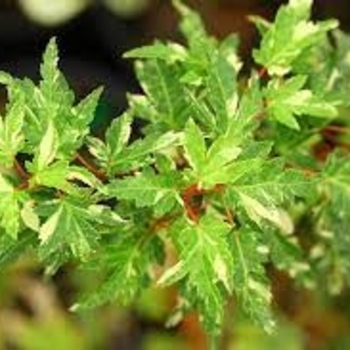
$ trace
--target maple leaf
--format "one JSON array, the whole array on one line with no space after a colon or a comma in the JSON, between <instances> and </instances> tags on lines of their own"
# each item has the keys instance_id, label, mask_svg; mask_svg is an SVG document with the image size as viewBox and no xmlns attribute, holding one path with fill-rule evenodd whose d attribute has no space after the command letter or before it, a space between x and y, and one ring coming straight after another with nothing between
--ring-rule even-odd
<instances>
[{"instance_id":1,"label":"maple leaf","mask_svg":"<svg viewBox=\"0 0 350 350\"><path fill-rule=\"evenodd\" d=\"M11 184L9 180L0 174L0 221L0 227L4 228L6 234L15 239L20 231L21 220L20 219L20 212L22 203L27 199L26 193L22 193L16 190L16 188Z\"/></svg>"},{"instance_id":2,"label":"maple leaf","mask_svg":"<svg viewBox=\"0 0 350 350\"><path fill-rule=\"evenodd\" d=\"M99 237L98 231L94 225L94 220L88 210L81 206L79 202L77 203L68 197L57 202L54 208L54 211L41 226L39 232L39 237L41 244L41 254L46 257L56 250L63 249L69 249L75 258L85 259L92 252Z\"/></svg>"},{"instance_id":3,"label":"maple leaf","mask_svg":"<svg viewBox=\"0 0 350 350\"><path fill-rule=\"evenodd\" d=\"M163 249L161 241L155 237L149 239L144 233L140 235L136 235L129 231L124 237L120 237L113 245L106 246L104 250L98 255L96 260L91 265L101 271L106 271L106 277L99 289L93 294L82 297L80 301L71 307L72 311L94 307L111 301L115 301L122 305L127 305L133 301L142 288L146 287L150 283L149 268L149 264L156 262L159 255L159 251Z\"/></svg>"},{"instance_id":4,"label":"maple leaf","mask_svg":"<svg viewBox=\"0 0 350 350\"><path fill-rule=\"evenodd\" d=\"M298 116L307 115L322 118L332 119L337 116L338 112L334 105L316 96L309 89L302 89L306 82L307 76L296 76L287 80L282 85L276 80L270 81L264 93L267 100L267 113L279 122L291 128L299 130L299 125L295 117Z\"/></svg>"},{"instance_id":5,"label":"maple leaf","mask_svg":"<svg viewBox=\"0 0 350 350\"><path fill-rule=\"evenodd\" d=\"M179 254L179 262L174 266L167 270L157 283L164 285L173 284L180 280L185 279L189 287L200 301L202 306L200 311L210 332L216 333L223 321L223 313L224 295L221 290L220 284L226 289L226 293L231 292L233 287L232 270L233 272L233 262L228 242L229 226L213 214L208 214L202 217L198 225L192 223L186 220L181 220L172 227L172 238Z\"/></svg>"},{"instance_id":6,"label":"maple leaf","mask_svg":"<svg viewBox=\"0 0 350 350\"><path fill-rule=\"evenodd\" d=\"M338 22L334 20L325 21L315 24L309 20L312 2L312 0L290 0L288 5L282 6L277 13L274 23L264 28L263 35L259 49L253 51L253 55L256 62L266 67L270 75L275 75L282 76L286 74L291 70L291 66L293 62L304 50L322 40L328 31L337 27Z\"/></svg>"},{"instance_id":7,"label":"maple leaf","mask_svg":"<svg viewBox=\"0 0 350 350\"><path fill-rule=\"evenodd\" d=\"M267 278L265 274L264 264L267 260L268 247L264 245L259 233L249 230L233 231L233 251L231 254L233 258L233 267L234 265L233 276L234 288L236 293L242 304L243 309L249 316L263 327L267 332L271 332L274 328L275 324L270 307L272 296Z\"/></svg>"}]
</instances>

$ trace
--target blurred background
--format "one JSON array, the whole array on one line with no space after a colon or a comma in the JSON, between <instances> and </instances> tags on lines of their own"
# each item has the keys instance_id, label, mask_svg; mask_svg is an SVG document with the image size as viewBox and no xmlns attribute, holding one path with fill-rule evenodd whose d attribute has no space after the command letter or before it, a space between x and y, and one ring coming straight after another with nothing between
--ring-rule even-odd
<instances>
[{"instance_id":1,"label":"blurred background","mask_svg":"<svg viewBox=\"0 0 350 350\"><path fill-rule=\"evenodd\" d=\"M139 90L133 74L132 63L122 59L122 54L127 50L150 42L155 38L180 40L176 25L176 17L169 0L0 0L0 69L21 77L26 76L38 79L38 69L44 47L52 36L56 36L60 47L61 67L79 98L101 84L105 87L105 92L93 128L96 133L102 132L106 127L126 106L125 92ZM207 349L206 340L199 328L197 319L191 315L176 329L168 330L162 327L174 301L174 290L151 290L144 294L138 302L127 310L114 305L78 315L67 312L68 307L75 301L78 294L93 287L95 283L94 277L67 266L51 279L43 280L41 268L27 256L14 266L0 272L0 349L38 350L85 349L150 350ZM237 312L232 320L228 320L222 343L222 349L252 350L309 350L350 350L350 307L347 293L336 299L329 299L323 294L311 296L305 291L297 292L284 275L274 274L276 302L283 312L280 316L281 327L273 337L268 337L248 322ZM283 0L188 0L187 2L201 13L210 32L220 38L232 32L238 32L241 37L241 54L246 57L257 41L257 33L246 19L247 15L258 14L270 20ZM314 18L336 17L340 20L342 29L350 31L350 1L315 0ZM0 91L0 111L5 103L5 93Z\"/></svg>"}]
</instances>

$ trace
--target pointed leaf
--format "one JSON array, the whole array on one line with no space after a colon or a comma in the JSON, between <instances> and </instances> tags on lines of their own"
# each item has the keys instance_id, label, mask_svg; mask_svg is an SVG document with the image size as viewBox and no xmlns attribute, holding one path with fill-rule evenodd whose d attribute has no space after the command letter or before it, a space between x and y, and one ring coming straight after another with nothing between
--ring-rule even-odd
<instances>
[{"instance_id":1,"label":"pointed leaf","mask_svg":"<svg viewBox=\"0 0 350 350\"><path fill-rule=\"evenodd\" d=\"M182 202L182 201L177 191L177 187L179 186L179 177L175 174L171 174L157 175L152 172L145 172L137 176L123 179L124 180L117 180L110 184L106 190L108 194L115 196L120 200L123 199L135 201L136 207L154 207L160 203L163 205L165 200L172 202L173 206L177 202L175 201Z\"/></svg>"},{"instance_id":2,"label":"pointed leaf","mask_svg":"<svg viewBox=\"0 0 350 350\"><path fill-rule=\"evenodd\" d=\"M288 5L282 6L277 13L274 23L270 26L264 28L263 36L259 50L254 50L254 58L256 62L266 67L270 75L276 75L281 76L286 74L290 71L292 62L307 48L313 45L323 39L325 34L328 31L337 27L338 21L326 21L315 24L309 20L312 2L312 0L290 0Z\"/></svg>"},{"instance_id":3,"label":"pointed leaf","mask_svg":"<svg viewBox=\"0 0 350 350\"><path fill-rule=\"evenodd\" d=\"M228 243L229 226L213 214L206 214L197 225L186 221L179 221L172 229L173 234L172 238L179 254L180 262L162 276L159 283L166 285L186 278L186 282L189 286L200 302L200 311L210 332L217 333L223 321L223 305L224 295L219 286L221 284L229 294L233 287L232 273L233 269L232 258Z\"/></svg>"},{"instance_id":4,"label":"pointed leaf","mask_svg":"<svg viewBox=\"0 0 350 350\"><path fill-rule=\"evenodd\" d=\"M4 119L4 121L0 115L0 165L7 167L11 167L13 164L14 158L17 153L21 151L24 145L24 135L23 131L24 121L24 113L23 108L24 100L23 95L19 95L15 102L11 104Z\"/></svg>"},{"instance_id":5,"label":"pointed leaf","mask_svg":"<svg viewBox=\"0 0 350 350\"><path fill-rule=\"evenodd\" d=\"M178 61L182 61L186 60L187 55L186 50L183 46L175 43L170 43L164 44L158 41L156 41L153 45L145 46L131 50L124 54L123 57L128 58L154 59L160 59L164 60L169 63L173 63Z\"/></svg>"},{"instance_id":6,"label":"pointed leaf","mask_svg":"<svg viewBox=\"0 0 350 350\"><path fill-rule=\"evenodd\" d=\"M0 226L6 231L4 232L15 240L20 230L21 217L20 219L21 203L26 199L26 194L21 192L17 191L7 179L0 174Z\"/></svg>"},{"instance_id":7,"label":"pointed leaf","mask_svg":"<svg viewBox=\"0 0 350 350\"><path fill-rule=\"evenodd\" d=\"M195 172L200 173L204 167L206 162L206 147L204 138L202 133L198 126L190 119L186 126L185 132L184 145L186 153L186 156L191 166Z\"/></svg>"},{"instance_id":8,"label":"pointed leaf","mask_svg":"<svg viewBox=\"0 0 350 350\"><path fill-rule=\"evenodd\" d=\"M183 127L189 117L189 109L190 105L187 101L187 98L183 88L180 82L180 71L177 67L170 66L160 60L151 59L144 62L139 62L136 68L137 75L143 89L157 113L157 121L165 124L173 129L177 130Z\"/></svg>"},{"instance_id":9,"label":"pointed leaf","mask_svg":"<svg viewBox=\"0 0 350 350\"><path fill-rule=\"evenodd\" d=\"M49 122L47 129L39 146L39 151L37 157L34 161L35 166L37 171L41 171L51 163L52 163L55 158L58 147L58 138L57 133L54 126L52 122Z\"/></svg>"},{"instance_id":10,"label":"pointed leaf","mask_svg":"<svg viewBox=\"0 0 350 350\"><path fill-rule=\"evenodd\" d=\"M131 126L132 120L131 116L127 113L126 113L114 120L110 126L107 130L106 135L106 142L109 154L111 158L116 157L123 149L127 144L129 140L131 132Z\"/></svg>"},{"instance_id":11,"label":"pointed leaf","mask_svg":"<svg viewBox=\"0 0 350 350\"><path fill-rule=\"evenodd\" d=\"M299 129L299 125L295 117L295 116L306 115L330 119L337 116L337 109L332 104L325 101L312 94L311 90L302 89L306 81L306 76L297 76L292 78L291 78L281 85L276 81L271 81L265 91L265 95L267 99L267 111L270 116L279 122L293 129Z\"/></svg>"},{"instance_id":12,"label":"pointed leaf","mask_svg":"<svg viewBox=\"0 0 350 350\"><path fill-rule=\"evenodd\" d=\"M105 270L107 271L107 277L98 290L93 294L85 296L76 304L70 309L74 311L93 307L114 301L121 305L127 305L131 303L137 295L149 282L148 268L150 263L154 258L154 251L161 249L159 240L156 238L146 241L142 246L143 239L132 235L128 233L121 239L112 245L106 246L95 262L95 267L98 266L98 272Z\"/></svg>"},{"instance_id":13,"label":"pointed leaf","mask_svg":"<svg viewBox=\"0 0 350 350\"><path fill-rule=\"evenodd\" d=\"M14 239L7 235L2 235L0 231L0 268L3 269L14 262L23 255L24 252L31 246L35 244L36 240L35 234L29 234L27 233L17 238L19 239Z\"/></svg>"},{"instance_id":14,"label":"pointed leaf","mask_svg":"<svg viewBox=\"0 0 350 350\"><path fill-rule=\"evenodd\" d=\"M234 267L233 274L234 286L235 292L242 304L244 310L250 318L264 328L268 332L272 332L275 326L275 322L272 315L271 308L271 302L272 296L266 275L264 265L267 259L268 248L262 243L259 235L253 231L233 231L233 261Z\"/></svg>"},{"instance_id":15,"label":"pointed leaf","mask_svg":"<svg viewBox=\"0 0 350 350\"><path fill-rule=\"evenodd\" d=\"M236 82L237 78L237 73L238 67L236 67L227 58L220 54L212 59L209 76L207 80L208 88L208 98L211 105L215 112L217 120L218 129L222 132L226 131L229 119L235 114L238 101Z\"/></svg>"},{"instance_id":16,"label":"pointed leaf","mask_svg":"<svg viewBox=\"0 0 350 350\"><path fill-rule=\"evenodd\" d=\"M39 235L41 243L41 254L46 257L57 250L65 249L69 249L76 258L86 259L87 255L93 251L95 243L98 238L98 232L94 226L94 220L85 208L76 204L68 199L66 199L58 203L54 212L44 223L40 228Z\"/></svg>"}]
</instances>

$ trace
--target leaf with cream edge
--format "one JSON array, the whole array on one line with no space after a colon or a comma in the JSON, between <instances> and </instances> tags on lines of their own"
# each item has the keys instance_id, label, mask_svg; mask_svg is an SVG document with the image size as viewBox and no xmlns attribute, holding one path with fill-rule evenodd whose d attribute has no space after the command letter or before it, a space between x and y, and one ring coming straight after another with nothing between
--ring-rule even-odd
<instances>
[{"instance_id":1,"label":"leaf with cream edge","mask_svg":"<svg viewBox=\"0 0 350 350\"><path fill-rule=\"evenodd\" d=\"M313 95L312 91L303 88L306 82L307 76L296 76L287 80L281 84L278 80L271 80L264 92L267 102L267 114L277 121L293 129L299 130L300 128L296 118L296 116L303 116L303 115L321 118L331 119L336 117L338 113L335 105Z\"/></svg>"},{"instance_id":2,"label":"leaf with cream edge","mask_svg":"<svg viewBox=\"0 0 350 350\"><path fill-rule=\"evenodd\" d=\"M312 181L307 179L303 174L295 170L286 170L282 171L283 163L278 159L274 161L266 162L258 169L253 173L242 176L233 182L228 192L229 204L235 207L239 202L247 213L250 218L259 225L262 225L264 221L268 221L282 230L287 233L293 232L293 225L291 219L288 215L282 208L284 204L289 203L296 197L305 197L309 196L312 189Z\"/></svg>"},{"instance_id":3,"label":"leaf with cream edge","mask_svg":"<svg viewBox=\"0 0 350 350\"><path fill-rule=\"evenodd\" d=\"M94 219L86 209L68 198L66 198L59 201L55 206L55 212L40 226L39 236L41 244L40 249L42 256L47 256L58 250L69 250L73 255L76 258L84 260L94 249L99 237L98 231L94 226Z\"/></svg>"},{"instance_id":4,"label":"leaf with cream edge","mask_svg":"<svg viewBox=\"0 0 350 350\"><path fill-rule=\"evenodd\" d=\"M199 223L195 224L184 219L179 221L172 227L171 238L179 254L179 262L174 266L166 271L158 282L161 285L171 285L177 282L184 281L196 296L195 298L199 300L200 313L204 323L207 327L208 331L216 334L222 325L224 314L224 304L225 296L231 292L233 288L233 279L232 272L234 268L233 260L228 243L230 228L223 220L214 213L209 213L202 217Z\"/></svg>"},{"instance_id":5,"label":"leaf with cream edge","mask_svg":"<svg viewBox=\"0 0 350 350\"><path fill-rule=\"evenodd\" d=\"M287 74L291 70L291 66L294 60L298 58L305 50L323 40L327 32L337 27L339 22L332 20L314 23L309 20L312 4L312 0L290 0L288 5L283 5L278 11L274 23L264 29L259 49L253 51L253 56L256 62L265 67L270 75L283 76Z\"/></svg>"},{"instance_id":6,"label":"leaf with cream edge","mask_svg":"<svg viewBox=\"0 0 350 350\"><path fill-rule=\"evenodd\" d=\"M321 195L325 196L328 200L324 202L317 219L316 232L320 237L311 252L312 260L316 267L318 274L318 278L322 280L332 294L337 295L347 286L349 286L350 276L350 265L348 260L350 236L349 224L350 216L349 212L350 198L350 166L349 157L344 155L338 151L330 156L322 173L321 179L318 189Z\"/></svg>"},{"instance_id":7,"label":"leaf with cream edge","mask_svg":"<svg viewBox=\"0 0 350 350\"><path fill-rule=\"evenodd\" d=\"M14 161L14 158L18 152L22 150L24 145L24 134L23 130L24 122L24 113L23 109L24 97L20 92L15 102L8 107L7 112L4 118L0 117L0 165L8 168L12 166Z\"/></svg>"},{"instance_id":8,"label":"leaf with cream edge","mask_svg":"<svg viewBox=\"0 0 350 350\"><path fill-rule=\"evenodd\" d=\"M311 22L310 17L312 0L291 0L279 10L274 22L254 18L263 39L253 54L258 73L250 61L240 62L238 35L230 35L221 41L209 36L198 14L179 0L173 0L180 17L180 30L185 40L180 44L159 41L129 52L125 57L136 58L136 74L142 89L137 94L128 96L129 108L111 123L104 135L88 135L103 89L97 88L79 102L59 68L59 56L55 38L50 41L43 55L39 83L0 72L0 82L7 90L7 103L0 121L0 266L5 266L30 252L50 274L71 261L98 274L96 289L84 296L72 309L79 310L113 302L128 306L146 289L155 284L177 288L180 314L194 310L216 346L222 338L226 320L233 310L230 301L235 296L235 308L267 332L273 331L275 324L271 309L271 271L278 269L306 287L327 286L331 293L340 293L350 282L349 185L348 129L347 108L348 104L349 39L338 31L327 36L337 21ZM319 145L328 147L320 156Z\"/></svg>"},{"instance_id":9,"label":"leaf with cream edge","mask_svg":"<svg viewBox=\"0 0 350 350\"><path fill-rule=\"evenodd\" d=\"M21 221L20 218L20 213L22 204L28 197L26 193L22 193L16 190L13 186L5 177L0 174L0 225L4 230L6 234L14 239L16 239L20 230Z\"/></svg>"},{"instance_id":10,"label":"leaf with cream edge","mask_svg":"<svg viewBox=\"0 0 350 350\"><path fill-rule=\"evenodd\" d=\"M156 262L159 251L163 249L161 242L157 237L150 237L144 232L139 235L129 231L128 233L124 232L125 235L111 245L105 247L101 255L92 260L90 263L93 268L98 269L99 273L106 272L106 276L102 284L94 294L83 296L80 301L71 307L71 311L87 309L113 301L117 301L119 305L129 305L140 292L143 289L149 285L151 278L149 271L150 264Z\"/></svg>"},{"instance_id":11,"label":"leaf with cream edge","mask_svg":"<svg viewBox=\"0 0 350 350\"><path fill-rule=\"evenodd\" d=\"M156 174L150 170L146 170L137 176L131 177L127 177L121 180L116 180L109 185L106 190L108 194L121 200L127 200L134 201L137 207L152 207L156 210L160 205L163 215L167 212L173 209L176 203L182 204L182 200L180 195L181 185L181 178L177 173L163 174Z\"/></svg>"},{"instance_id":12,"label":"leaf with cream edge","mask_svg":"<svg viewBox=\"0 0 350 350\"><path fill-rule=\"evenodd\" d=\"M267 261L268 248L264 243L259 233L251 230L246 230L234 230L232 233L232 251L231 255L233 258L233 281L234 289L244 311L257 323L270 333L274 330L275 322L271 309L271 304L272 296L264 265Z\"/></svg>"}]
</instances>

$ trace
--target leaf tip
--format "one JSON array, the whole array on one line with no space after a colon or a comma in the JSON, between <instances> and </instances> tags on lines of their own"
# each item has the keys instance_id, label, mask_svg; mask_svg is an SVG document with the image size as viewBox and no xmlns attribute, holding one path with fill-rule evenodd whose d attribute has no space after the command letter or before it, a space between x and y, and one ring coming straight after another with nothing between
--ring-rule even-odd
<instances>
[{"instance_id":1,"label":"leaf tip","mask_svg":"<svg viewBox=\"0 0 350 350\"><path fill-rule=\"evenodd\" d=\"M73 304L70 308L69 306L69 311L73 313L79 312L82 308L80 303L77 303Z\"/></svg>"}]
</instances>

